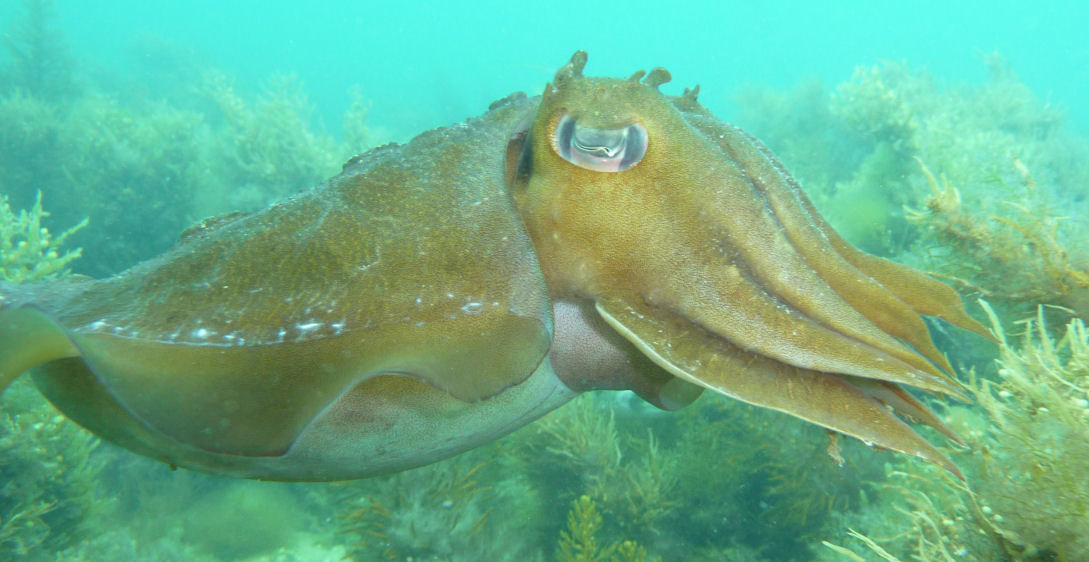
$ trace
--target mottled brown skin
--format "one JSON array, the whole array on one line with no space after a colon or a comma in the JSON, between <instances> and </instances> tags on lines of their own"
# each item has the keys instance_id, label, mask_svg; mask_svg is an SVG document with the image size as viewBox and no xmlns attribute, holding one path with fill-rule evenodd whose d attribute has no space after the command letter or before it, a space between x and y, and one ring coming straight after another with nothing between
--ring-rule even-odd
<instances>
[{"instance_id":1,"label":"mottled brown skin","mask_svg":"<svg viewBox=\"0 0 1089 562\"><path fill-rule=\"evenodd\" d=\"M386 146L354 159L328 183L257 213L209 220L187 231L172 251L105 281L78 279L51 285L0 288L0 383L39 363L35 381L50 399L83 425L120 444L179 465L250 476L295 479L342 478L400 469L435 460L436 443L427 443L420 462L372 466L369 459L346 460L338 470L309 465L284 469L266 466L289 451L303 432L337 403L352 402L363 418L373 396L396 396L408 403L428 395L428 416L492 398L527 381L549 351L552 327L550 301L530 242L505 190L502 159L511 130L535 105L523 96L466 125L427 132L405 146ZM378 417L354 422L377 437L393 421ZM435 437L444 419L435 419L422 432ZM31 341L44 350L29 356L25 351Z\"/></svg>"},{"instance_id":2,"label":"mottled brown skin","mask_svg":"<svg viewBox=\"0 0 1089 562\"><path fill-rule=\"evenodd\" d=\"M535 419L585 390L630 389L665 410L683 407L706 389L785 412L880 446L929 459L957 473L956 467L891 411L955 436L898 385L960 396L948 362L934 347L920 314L933 315L984 335L987 331L965 314L954 291L908 268L859 252L837 236L774 157L759 142L710 115L692 92L670 99L656 89L670 77L662 68L624 80L583 77L585 54L580 52L556 76L542 98L508 97L479 119L424 133L406 145L382 147L349 161L343 173L317 188L257 213L212 219L186 232L174 250L109 280L76 279L27 287L0 285L0 389L33 366L38 387L67 415L109 440L172 464L245 477L299 480L354 478L420 466L487 442ZM565 152L557 129L575 123L587 131L620 131L636 122L647 134L634 159L604 172Z\"/></svg>"}]
</instances>

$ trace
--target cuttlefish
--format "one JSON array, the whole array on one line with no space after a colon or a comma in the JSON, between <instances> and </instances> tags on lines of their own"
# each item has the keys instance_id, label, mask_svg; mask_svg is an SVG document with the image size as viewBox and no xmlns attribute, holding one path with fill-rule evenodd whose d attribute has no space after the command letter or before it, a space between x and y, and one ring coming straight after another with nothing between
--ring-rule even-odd
<instances>
[{"instance_id":1,"label":"cuttlefish","mask_svg":"<svg viewBox=\"0 0 1089 562\"><path fill-rule=\"evenodd\" d=\"M671 98L657 88L671 78L661 67L623 79L584 77L585 52L577 52L539 96L509 95L479 118L424 133L404 145L389 144L353 158L331 180L261 211L206 220L183 233L174 249L106 280L73 277L49 283L0 286L0 390L27 370L42 393L67 416L111 442L173 465L251 478L290 480L348 479L408 469L451 456L505 435L590 390L629 390L663 410L681 408L707 390L792 415L873 445L924 458L957 473L956 465L902 420L929 425L957 440L937 417L902 387L962 397L949 362L934 346L921 314L985 335L951 288L915 270L859 251L835 233L777 159L758 140L716 118L697 101L698 88Z\"/></svg>"}]
</instances>

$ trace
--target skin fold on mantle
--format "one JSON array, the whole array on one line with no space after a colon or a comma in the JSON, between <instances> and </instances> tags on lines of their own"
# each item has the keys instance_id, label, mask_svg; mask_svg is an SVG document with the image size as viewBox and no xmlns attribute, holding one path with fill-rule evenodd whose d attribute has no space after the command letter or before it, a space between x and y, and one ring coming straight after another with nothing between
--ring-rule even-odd
<instances>
[{"instance_id":1,"label":"skin fold on mantle","mask_svg":"<svg viewBox=\"0 0 1089 562\"><path fill-rule=\"evenodd\" d=\"M932 342L922 314L991 337L965 312L955 291L917 271L859 251L837 235L770 151L743 131L717 119L697 101L698 88L670 98L657 89L671 78L661 67L623 79L584 77L586 53L579 51L558 72L540 97L515 94L494 103L484 116L424 133L404 145L390 144L351 159L336 178L261 211L208 219L184 232L174 249L107 280L78 277L31 285L0 284L0 391L27 370L42 393L66 415L107 440L170 464L221 474L276 480L337 480L388 473L434 462L503 436L588 390L630 390L662 409L684 408L705 390L787 413L870 444L927 459L959 475L956 466L906 422L926 424L959 441L906 387L963 398L949 363Z\"/></svg>"}]
</instances>

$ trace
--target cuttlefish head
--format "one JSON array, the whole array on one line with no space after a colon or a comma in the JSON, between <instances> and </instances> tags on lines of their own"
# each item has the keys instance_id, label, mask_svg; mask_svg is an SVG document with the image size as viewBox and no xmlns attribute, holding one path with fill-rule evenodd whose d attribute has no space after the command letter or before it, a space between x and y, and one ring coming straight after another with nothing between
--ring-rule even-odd
<instances>
[{"instance_id":1,"label":"cuttlefish head","mask_svg":"<svg viewBox=\"0 0 1089 562\"><path fill-rule=\"evenodd\" d=\"M895 414L932 426L956 441L956 436L899 385L962 397L948 362L934 346L921 315L932 315L986 336L986 330L966 314L952 289L911 269L861 252L836 235L770 151L740 130L718 120L697 102L695 90L671 99L657 90L670 76L663 68L637 73L627 80L583 77L586 54L579 51L546 88L538 113L513 136L508 156L508 175L514 200L529 231L553 298L590 300L607 324L663 369L678 379L763 407L779 410L873 444L931 460L960 475L955 466Z\"/></svg>"}]
</instances>

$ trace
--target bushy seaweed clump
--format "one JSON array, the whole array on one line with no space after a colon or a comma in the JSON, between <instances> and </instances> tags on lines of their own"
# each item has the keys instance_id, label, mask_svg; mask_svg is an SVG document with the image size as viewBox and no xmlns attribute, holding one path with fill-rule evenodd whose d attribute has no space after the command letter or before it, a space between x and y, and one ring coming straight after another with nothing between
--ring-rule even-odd
<instances>
[{"instance_id":1,"label":"bushy seaweed clump","mask_svg":"<svg viewBox=\"0 0 1089 562\"><path fill-rule=\"evenodd\" d=\"M18 203L28 204L36 191L43 191L53 200L56 220L71 223L88 215L96 228L73 237L88 253L82 271L101 277L170 248L181 230L202 218L231 211L252 211L296 190L307 188L336 172L347 152L328 137L310 132L306 102L297 84L287 79L275 81L255 108L250 108L223 82L206 92L221 102L222 118L153 102L138 106L122 105L110 94L88 93L59 105L17 90L0 99L0 189Z\"/></svg>"},{"instance_id":2,"label":"bushy seaweed clump","mask_svg":"<svg viewBox=\"0 0 1089 562\"><path fill-rule=\"evenodd\" d=\"M1071 319L1060 339L1050 336L1043 312L1024 324L1019 347L1008 339L996 315L987 308L1001 347L996 380L974 379L969 388L985 414L963 405L949 409L946 416L952 427L963 435L975 454L961 460L970 475L968 483L958 482L934 467L915 465L890 468L890 495L884 495L860 517L849 518L847 525L856 529L850 533L873 553L881 553L888 560L910 559L944 561L965 559L1080 560L1089 558L1089 455L1089 334L1082 319ZM832 547L836 558L865 559L843 546L848 539Z\"/></svg>"},{"instance_id":3,"label":"bushy seaweed clump","mask_svg":"<svg viewBox=\"0 0 1089 562\"><path fill-rule=\"evenodd\" d=\"M15 22L6 43L13 63L0 72L15 77L0 89L0 190L17 206L30 206L37 191L45 193L51 202L55 221L70 225L87 216L97 228L76 233L72 240L87 249L86 259L80 262L81 272L103 277L168 249L186 227L208 216L237 211L250 212L293 192L311 187L337 172L341 163L372 140L364 123L367 105L359 98L345 116L345 144L313 128L310 105L299 82L290 76L273 77L253 103L237 93L229 79L215 69L186 67L186 73L204 76L203 84L191 88L185 109L156 97L138 97L133 91L111 89L110 85L72 87L70 83L54 84L55 78L80 74L67 57L61 34L52 27L53 15L50 2L27 0L23 17ZM59 67L64 64L64 72L44 71ZM62 96L51 93L61 89L67 93Z\"/></svg>"},{"instance_id":4,"label":"bushy seaweed clump","mask_svg":"<svg viewBox=\"0 0 1089 562\"><path fill-rule=\"evenodd\" d=\"M18 283L57 278L68 274L68 264L81 256L81 249L63 250L61 248L67 238L87 224L86 219L54 238L47 228L42 226L42 219L49 215L41 206L41 194L39 193L34 205L29 211L21 210L17 216L11 209L6 196L0 193L0 280Z\"/></svg>"},{"instance_id":5,"label":"bushy seaweed clump","mask_svg":"<svg viewBox=\"0 0 1089 562\"><path fill-rule=\"evenodd\" d=\"M1024 324L1019 349L1008 340L996 316L991 312L992 322L1001 342L997 381L982 380L972 386L974 396L987 413L990 423L986 440L978 449L984 464L979 476L978 493L989 501L996 512L1005 515L1004 528L1014 532L1027 552L1053 552L1062 560L1089 559L1089 447L1089 334L1082 319L1070 320L1061 338L1051 338L1042 309L1035 319Z\"/></svg>"},{"instance_id":6,"label":"bushy seaweed clump","mask_svg":"<svg viewBox=\"0 0 1089 562\"><path fill-rule=\"evenodd\" d=\"M828 218L849 239L869 251L906 260L947 275L960 289L980 291L993 301L1027 302L1031 311L1040 296L1038 285L1064 290L1073 288L1076 279L1054 279L1060 271L1032 267L1033 278L1022 272L1011 285L1008 275L1038 252L1062 250L1072 270L1084 272L1089 259L1077 243L1087 238L1085 185L1089 185L1089 144L1065 130L1064 112L1036 98L999 55L987 55L990 80L980 85L951 87L904 63L886 62L857 68L853 77L830 92L810 83L789 94L769 94L758 89L742 96L742 123L772 148L794 172ZM930 179L919 161L958 190L957 208L935 204ZM1014 244L987 245L1003 236L1028 251L1017 251ZM904 215L905 206L923 211Z\"/></svg>"},{"instance_id":7,"label":"bushy seaweed clump","mask_svg":"<svg viewBox=\"0 0 1089 562\"><path fill-rule=\"evenodd\" d=\"M609 549L633 540L651 558L682 552L691 560L715 559L778 560L808 558L813 538L819 537L832 511L853 509L860 504L864 482L881 469L859 443L844 444L841 467L829 453L830 442L821 430L784 415L769 412L715 396L707 396L681 412L663 413L629 395L585 395L537 423L502 442L522 467L508 474L521 474L538 490L546 491L540 525L543 537L565 536L554 556L574 556L574 544L588 544L585 538L576 540L568 522L572 514L584 510L587 497L602 520L592 533L597 548L606 558L620 554Z\"/></svg>"},{"instance_id":8,"label":"bushy seaweed clump","mask_svg":"<svg viewBox=\"0 0 1089 562\"><path fill-rule=\"evenodd\" d=\"M18 381L0 397L0 558L28 557L35 559L44 552L42 548L59 549L75 543L86 535L85 519L109 511L109 501L102 497L98 476L103 467L102 461L91 453L98 447L98 440L61 416L24 381ZM12 211L5 196L0 193L0 281L21 283L65 276L69 264L80 256L79 250L64 250L61 246L69 235L83 226L83 222L55 238L41 224L47 213L42 209L40 195L31 210Z\"/></svg>"},{"instance_id":9,"label":"bushy seaweed clump","mask_svg":"<svg viewBox=\"0 0 1089 562\"><path fill-rule=\"evenodd\" d=\"M953 456L969 476L967 486L932 466L893 457L862 503L861 514L841 509L843 525L872 543L865 556L826 549L821 555L830 559L1003 559L1084 559L1086 492L1077 477L1087 470L1084 375L1079 374L1081 323L1070 324L1065 335L1046 329L1089 314L1089 229L1086 219L1089 152L1085 140L1065 131L1063 112L1035 97L999 56L985 57L992 76L984 85L950 87L904 64L887 62L857 69L853 78L830 93L811 83L790 94L746 95L743 120L795 170L805 187L842 233L867 249L928 269L965 293L989 298L1005 318L1020 318L1041 309L1020 349L1003 339L999 370L988 369L993 352L989 345L939 328L933 333L966 371L973 364L985 377L973 389L980 407L951 406L944 413L949 423L966 439L976 454ZM831 542L858 545L844 537ZM800 111L807 119L791 118Z\"/></svg>"},{"instance_id":10,"label":"bushy seaweed clump","mask_svg":"<svg viewBox=\"0 0 1089 562\"><path fill-rule=\"evenodd\" d=\"M111 502L102 492L98 478L105 464L93 453L100 441L59 414L25 381L16 381L0 399L0 558L26 557L31 560L51 560L50 551L63 549L79 542L93 530L86 523L110 512Z\"/></svg>"},{"instance_id":11,"label":"bushy seaweed clump","mask_svg":"<svg viewBox=\"0 0 1089 562\"><path fill-rule=\"evenodd\" d=\"M206 205L211 213L223 212L224 198L232 210L251 210L264 207L296 191L308 188L334 174L345 159L352 154L327 135L315 133L310 127L312 109L299 81L293 75L279 75L270 79L255 104L249 103L239 96L228 78L219 72L208 72L201 93L216 104L221 114L210 118L215 127L215 135L205 141L200 156L208 170L202 179L198 205ZM353 144L363 143L363 135L357 125L350 130Z\"/></svg>"},{"instance_id":12,"label":"bushy seaweed clump","mask_svg":"<svg viewBox=\"0 0 1089 562\"><path fill-rule=\"evenodd\" d=\"M868 123L868 136L895 148L901 179L885 186L910 198L901 202L911 208L905 217L918 235L911 252L900 252L905 258L940 274L966 292L974 292L1011 309L1010 314L1021 317L1040 304L1059 304L1084 317L1089 313L1089 256L1086 187L1089 183L1089 144L1066 131L1063 112L1033 95L999 55L986 56L991 79L977 87L941 88L928 74L890 63L858 69L852 81L838 87L834 108L848 123Z\"/></svg>"},{"instance_id":13,"label":"bushy seaweed clump","mask_svg":"<svg viewBox=\"0 0 1089 562\"><path fill-rule=\"evenodd\" d=\"M1017 163L1024 176L1024 191L1003 203L1003 215L983 213L966 208L959 191L944 176L939 180L920 162L923 173L931 189L931 195L924 200L922 210L908 210L908 220L924 227L928 244L940 244L926 255L926 262L945 274L945 278L965 290L974 292L1011 308L1010 314L1018 314L1037 304L1056 305L1048 310L1089 319L1089 247L1084 242L1089 234L1089 223L1076 211L1070 216L1057 215L1052 204L1038 192L1035 182L1024 166Z\"/></svg>"},{"instance_id":14,"label":"bushy seaweed clump","mask_svg":"<svg viewBox=\"0 0 1089 562\"><path fill-rule=\"evenodd\" d=\"M328 542L345 549L351 559L454 559L468 552L531 560L600 561L669 559L669 553L685 553L685 559L805 560L811 556L812 545L834 523L831 513L857 509L881 469L872 452L852 442L836 453L845 463L837 466L824 432L785 416L710 397L680 414L656 414L650 406L589 394L498 443L437 464L399 474L337 486L337 532Z\"/></svg>"},{"instance_id":15,"label":"bushy seaweed clump","mask_svg":"<svg viewBox=\"0 0 1089 562\"><path fill-rule=\"evenodd\" d=\"M583 495L573 502L567 517L567 529L561 532L557 559L561 562L643 562L647 560L646 550L635 541L628 540L605 544L599 544L596 535L602 524L602 518L596 507L595 503L588 495Z\"/></svg>"},{"instance_id":16,"label":"bushy seaweed clump","mask_svg":"<svg viewBox=\"0 0 1089 562\"><path fill-rule=\"evenodd\" d=\"M499 559L544 560L540 542L541 496L520 473L511 471L511 460L499 445L494 444L442 462L389 476L339 484L328 491L336 498L336 533L327 540L347 551L346 559L363 561L378 560L455 560L470 554L483 560Z\"/></svg>"}]
</instances>

